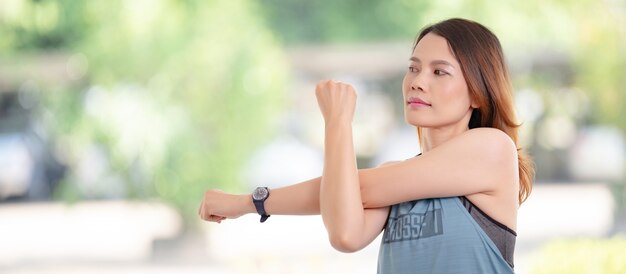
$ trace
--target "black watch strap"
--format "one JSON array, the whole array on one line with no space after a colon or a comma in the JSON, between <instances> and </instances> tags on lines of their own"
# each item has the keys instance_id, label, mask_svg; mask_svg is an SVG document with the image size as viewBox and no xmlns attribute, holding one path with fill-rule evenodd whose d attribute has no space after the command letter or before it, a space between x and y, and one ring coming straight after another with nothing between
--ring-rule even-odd
<instances>
[{"instance_id":1,"label":"black watch strap","mask_svg":"<svg viewBox=\"0 0 626 274\"><path fill-rule=\"evenodd\" d=\"M255 207L259 215L261 215L261 217L260 222L262 223L266 221L271 215L268 215L265 210L264 205L265 200L253 200Z\"/></svg>"}]
</instances>

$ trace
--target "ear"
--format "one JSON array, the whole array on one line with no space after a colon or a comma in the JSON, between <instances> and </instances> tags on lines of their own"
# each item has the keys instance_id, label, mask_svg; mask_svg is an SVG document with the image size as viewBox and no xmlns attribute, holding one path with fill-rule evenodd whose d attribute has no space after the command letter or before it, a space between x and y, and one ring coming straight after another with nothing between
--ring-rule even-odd
<instances>
[{"instance_id":1,"label":"ear","mask_svg":"<svg viewBox=\"0 0 626 274\"><path fill-rule=\"evenodd\" d=\"M475 109L479 108L479 105L474 98L469 99L471 100L470 105L471 108Z\"/></svg>"}]
</instances>

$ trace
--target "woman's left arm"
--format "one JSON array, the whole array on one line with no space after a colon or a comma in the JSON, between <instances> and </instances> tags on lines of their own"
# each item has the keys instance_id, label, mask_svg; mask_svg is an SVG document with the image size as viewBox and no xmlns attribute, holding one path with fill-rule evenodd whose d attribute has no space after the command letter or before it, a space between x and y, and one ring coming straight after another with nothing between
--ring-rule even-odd
<instances>
[{"instance_id":1,"label":"woman's left arm","mask_svg":"<svg viewBox=\"0 0 626 274\"><path fill-rule=\"evenodd\" d=\"M351 85L333 81L321 81L316 88L316 95L320 109L324 117L325 124L324 166L320 186L320 212L332 245L335 249L346 252L356 251L371 241L381 231L387 216L387 209L364 209L361 197L361 192L352 135L352 119L356 102L356 93Z\"/></svg>"}]
</instances>

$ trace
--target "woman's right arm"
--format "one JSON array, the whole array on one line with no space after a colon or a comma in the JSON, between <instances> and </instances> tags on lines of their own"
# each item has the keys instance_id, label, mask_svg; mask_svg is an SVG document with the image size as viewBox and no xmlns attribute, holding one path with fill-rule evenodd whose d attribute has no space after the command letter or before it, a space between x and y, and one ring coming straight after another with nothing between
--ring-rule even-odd
<instances>
[{"instance_id":1,"label":"woman's right arm","mask_svg":"<svg viewBox=\"0 0 626 274\"><path fill-rule=\"evenodd\" d=\"M320 215L320 189L321 177L317 177L309 180L285 187L270 189L270 195L265 202L265 208L267 213L271 215ZM209 190L205 192L199 211L200 216L203 220L218 222L227 218L231 219L239 217L245 214L256 213L251 194L236 195L227 193L217 190ZM385 166L393 164L398 162L389 162L380 166Z\"/></svg>"},{"instance_id":2,"label":"woman's right arm","mask_svg":"<svg viewBox=\"0 0 626 274\"><path fill-rule=\"evenodd\" d=\"M270 190L270 195L265 202L265 208L267 213L271 215L316 215L320 214L319 197L321 177L317 177L297 184ZM223 192L219 190L209 190L205 192L199 211L200 217L205 220L218 222L227 218L231 219L239 217L245 214L256 213L251 194L236 195Z\"/></svg>"},{"instance_id":3,"label":"woman's right arm","mask_svg":"<svg viewBox=\"0 0 626 274\"><path fill-rule=\"evenodd\" d=\"M265 203L266 212L271 215L315 215L320 214L320 187L321 177L313 179L296 184L270 190L270 195ZM230 194L217 190L210 190L205 193L199 212L201 218L207 221L216 222L220 222L226 218L233 219L248 213L252 213L256 214L256 210L253 204L251 195L236 195ZM348 245L342 246L340 250L344 252L353 252L361 249L370 243L380 234L388 216L389 207L382 207L380 208L369 208L364 210L364 215L368 225L362 228L359 239Z\"/></svg>"}]
</instances>

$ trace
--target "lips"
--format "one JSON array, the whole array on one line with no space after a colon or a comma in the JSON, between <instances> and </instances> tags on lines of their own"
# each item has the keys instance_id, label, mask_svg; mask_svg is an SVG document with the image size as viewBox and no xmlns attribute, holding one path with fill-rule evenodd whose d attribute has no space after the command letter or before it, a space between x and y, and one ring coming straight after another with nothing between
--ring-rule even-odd
<instances>
[{"instance_id":1,"label":"lips","mask_svg":"<svg viewBox=\"0 0 626 274\"><path fill-rule=\"evenodd\" d=\"M428 103L419 98L415 97L409 97L407 101L407 105L416 106L430 106L432 105Z\"/></svg>"}]
</instances>

